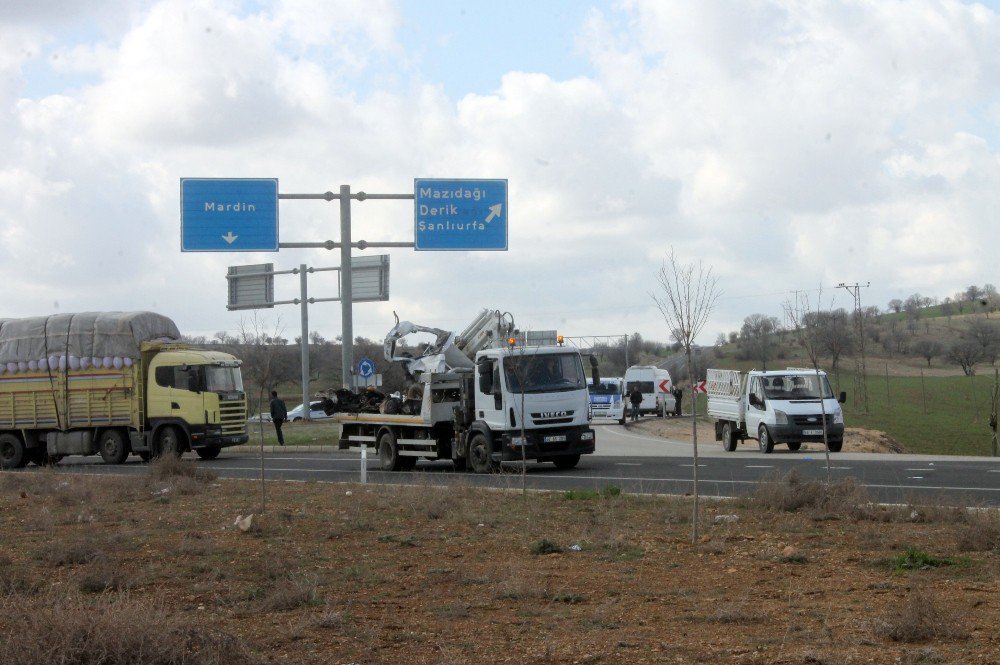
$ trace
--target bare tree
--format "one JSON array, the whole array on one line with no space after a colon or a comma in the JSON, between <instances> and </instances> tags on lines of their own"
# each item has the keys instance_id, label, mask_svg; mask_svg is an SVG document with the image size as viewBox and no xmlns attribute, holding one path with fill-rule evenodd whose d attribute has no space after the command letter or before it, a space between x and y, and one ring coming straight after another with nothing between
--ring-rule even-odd
<instances>
[{"instance_id":1,"label":"bare tree","mask_svg":"<svg viewBox=\"0 0 1000 665\"><path fill-rule=\"evenodd\" d=\"M912 349L916 354L923 357L927 362L929 368L931 364L931 361L934 357L939 356L944 352L944 347L940 342L933 340L919 340L913 344Z\"/></svg>"},{"instance_id":2,"label":"bare tree","mask_svg":"<svg viewBox=\"0 0 1000 665\"><path fill-rule=\"evenodd\" d=\"M888 304L888 308L894 312L898 313L902 311L903 305L903 301L899 299L891 299Z\"/></svg>"},{"instance_id":3,"label":"bare tree","mask_svg":"<svg viewBox=\"0 0 1000 665\"><path fill-rule=\"evenodd\" d=\"M822 288L820 288L816 302L816 310L812 309L809 297L807 292L797 292L797 297L795 301L786 301L784 306L788 320L792 322L794 332L805 351L814 370L821 395L823 395L822 386L819 370L819 361L823 346L823 317L821 316ZM824 448L828 482L831 476L831 466L828 433L828 418L825 409L825 399L821 398L820 402L823 430Z\"/></svg>"},{"instance_id":4,"label":"bare tree","mask_svg":"<svg viewBox=\"0 0 1000 665\"><path fill-rule=\"evenodd\" d=\"M854 337L847 311L841 308L837 310L807 313L805 318L816 317L815 324L818 330L820 349L822 354L830 357L833 373L838 376L839 385L839 361L842 354L852 350Z\"/></svg>"},{"instance_id":5,"label":"bare tree","mask_svg":"<svg viewBox=\"0 0 1000 665\"><path fill-rule=\"evenodd\" d=\"M975 340L969 339L960 339L952 344L949 348L946 356L948 360L960 366L966 376L975 376L975 365L983 360L983 349Z\"/></svg>"},{"instance_id":6,"label":"bare tree","mask_svg":"<svg viewBox=\"0 0 1000 665\"><path fill-rule=\"evenodd\" d=\"M997 357L1000 353L1000 323L992 322L986 319L974 319L969 322L969 325L963 336L963 337L979 344L983 352L983 361L990 362L991 365L995 365Z\"/></svg>"},{"instance_id":7,"label":"bare tree","mask_svg":"<svg viewBox=\"0 0 1000 665\"><path fill-rule=\"evenodd\" d=\"M779 327L779 320L775 317L757 313L746 317L741 328L739 341L747 357L761 361L762 369L766 370L766 362L774 356L776 333Z\"/></svg>"},{"instance_id":8,"label":"bare tree","mask_svg":"<svg viewBox=\"0 0 1000 665\"><path fill-rule=\"evenodd\" d=\"M696 339L705 326L718 298L717 281L710 267L706 270L701 262L688 264L678 262L672 247L669 256L663 263L657 275L659 293L651 294L669 329L676 332L678 340L685 352L688 368L692 368L692 350ZM692 543L697 543L699 520L698 455L697 426L695 393L692 379L689 389L692 405L693 466L693 500Z\"/></svg>"}]
</instances>

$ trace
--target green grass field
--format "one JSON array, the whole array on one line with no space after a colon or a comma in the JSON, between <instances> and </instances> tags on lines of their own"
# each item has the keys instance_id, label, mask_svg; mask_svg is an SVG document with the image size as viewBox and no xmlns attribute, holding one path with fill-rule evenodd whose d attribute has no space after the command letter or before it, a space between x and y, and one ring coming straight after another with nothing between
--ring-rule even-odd
<instances>
[{"instance_id":1,"label":"green grass field","mask_svg":"<svg viewBox=\"0 0 1000 665\"><path fill-rule=\"evenodd\" d=\"M338 426L331 421L314 421L307 423L303 422L285 423L282 428L286 445L307 446L324 446L329 445L336 446L339 439ZM248 431L250 438L248 445L259 445L261 441L261 429L263 432L264 445L278 445L273 424L267 421L261 425L255 422L248 425Z\"/></svg>"},{"instance_id":2,"label":"green grass field","mask_svg":"<svg viewBox=\"0 0 1000 665\"><path fill-rule=\"evenodd\" d=\"M841 377L841 388L849 394L845 407L845 419L848 427L860 427L880 430L902 443L910 452L936 454L975 455L990 455L992 435L988 425L991 411L991 394L994 378L991 371L976 376L918 377L868 376L869 411L864 415L855 392L853 375L844 373Z\"/></svg>"}]
</instances>

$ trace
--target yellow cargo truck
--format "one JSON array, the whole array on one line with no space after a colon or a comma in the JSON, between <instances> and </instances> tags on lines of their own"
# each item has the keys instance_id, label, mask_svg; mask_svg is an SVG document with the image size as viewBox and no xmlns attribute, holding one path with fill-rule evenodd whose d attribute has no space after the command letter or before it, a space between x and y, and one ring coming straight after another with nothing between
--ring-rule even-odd
<instances>
[{"instance_id":1,"label":"yellow cargo truck","mask_svg":"<svg viewBox=\"0 0 1000 665\"><path fill-rule=\"evenodd\" d=\"M100 455L108 463L120 464L133 452L143 459L193 450L204 460L217 457L222 448L247 442L247 408L238 359L227 353L204 350L179 342L180 332L168 317L150 312L93 312L14 319L0 319L0 468L19 468L31 461L39 465L55 462L67 455Z\"/></svg>"}]
</instances>

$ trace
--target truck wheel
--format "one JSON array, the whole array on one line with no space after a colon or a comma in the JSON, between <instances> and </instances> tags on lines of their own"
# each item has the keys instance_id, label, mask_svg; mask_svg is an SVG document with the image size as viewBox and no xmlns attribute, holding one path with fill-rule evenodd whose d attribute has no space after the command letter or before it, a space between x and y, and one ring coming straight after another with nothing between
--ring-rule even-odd
<instances>
[{"instance_id":1,"label":"truck wheel","mask_svg":"<svg viewBox=\"0 0 1000 665\"><path fill-rule=\"evenodd\" d=\"M468 463L474 472L482 474L493 472L497 469L497 465L492 461L490 443L485 435L480 433L473 436L469 443L468 454Z\"/></svg>"},{"instance_id":2,"label":"truck wheel","mask_svg":"<svg viewBox=\"0 0 1000 665\"><path fill-rule=\"evenodd\" d=\"M217 458L221 452L221 446L209 446L202 448L196 449L196 452L200 459L205 460L213 460Z\"/></svg>"},{"instance_id":3,"label":"truck wheel","mask_svg":"<svg viewBox=\"0 0 1000 665\"><path fill-rule=\"evenodd\" d=\"M165 426L158 432L154 449L154 457L170 455L179 458L182 454L180 436L176 427L172 426Z\"/></svg>"},{"instance_id":4,"label":"truck wheel","mask_svg":"<svg viewBox=\"0 0 1000 665\"><path fill-rule=\"evenodd\" d=\"M398 452L398 448L395 436L391 431L386 431L381 434L378 443L378 452L381 465L381 469L389 471L397 471L401 469L401 461Z\"/></svg>"},{"instance_id":5,"label":"truck wheel","mask_svg":"<svg viewBox=\"0 0 1000 665\"><path fill-rule=\"evenodd\" d=\"M801 442L788 442L787 445L789 450L795 452L793 451L798 451L801 447Z\"/></svg>"},{"instance_id":6,"label":"truck wheel","mask_svg":"<svg viewBox=\"0 0 1000 665\"><path fill-rule=\"evenodd\" d=\"M575 468L578 464L580 460L580 454L576 454L572 455L564 455L553 458L553 461L557 469L567 470Z\"/></svg>"},{"instance_id":7,"label":"truck wheel","mask_svg":"<svg viewBox=\"0 0 1000 665\"><path fill-rule=\"evenodd\" d=\"M770 454L774 448L774 443L770 438L766 425L760 424L758 432L758 438L760 451L765 454Z\"/></svg>"},{"instance_id":8,"label":"truck wheel","mask_svg":"<svg viewBox=\"0 0 1000 665\"><path fill-rule=\"evenodd\" d=\"M128 456L130 451L124 437L119 430L104 430L99 439L99 453L106 464L120 464L124 463Z\"/></svg>"},{"instance_id":9,"label":"truck wheel","mask_svg":"<svg viewBox=\"0 0 1000 665\"><path fill-rule=\"evenodd\" d=\"M835 441L828 441L828 448L830 452L839 452L842 450L843 440L839 440Z\"/></svg>"},{"instance_id":10,"label":"truck wheel","mask_svg":"<svg viewBox=\"0 0 1000 665\"><path fill-rule=\"evenodd\" d=\"M736 450L737 444L733 431L732 423L727 422L723 424L722 433L722 445L725 452L732 452Z\"/></svg>"},{"instance_id":11,"label":"truck wheel","mask_svg":"<svg viewBox=\"0 0 1000 665\"><path fill-rule=\"evenodd\" d=\"M5 469L22 468L27 464L28 460L25 447L20 438L13 434L5 433L0 436L0 467Z\"/></svg>"}]
</instances>

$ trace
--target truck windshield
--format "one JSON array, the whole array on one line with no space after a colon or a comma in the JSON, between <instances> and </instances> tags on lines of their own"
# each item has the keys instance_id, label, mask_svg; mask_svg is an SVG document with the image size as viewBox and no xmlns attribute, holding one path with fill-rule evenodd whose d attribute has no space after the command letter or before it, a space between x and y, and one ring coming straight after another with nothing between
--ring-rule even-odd
<instances>
[{"instance_id":1,"label":"truck windshield","mask_svg":"<svg viewBox=\"0 0 1000 665\"><path fill-rule=\"evenodd\" d=\"M209 365L205 367L206 389L211 392L220 392L243 391L243 386L240 367L230 367Z\"/></svg>"},{"instance_id":2,"label":"truck windshield","mask_svg":"<svg viewBox=\"0 0 1000 665\"><path fill-rule=\"evenodd\" d=\"M533 393L581 390L586 388L586 381L580 355L573 353L561 353L559 354L505 356L503 363L507 385L512 393Z\"/></svg>"},{"instance_id":3,"label":"truck windshield","mask_svg":"<svg viewBox=\"0 0 1000 665\"><path fill-rule=\"evenodd\" d=\"M798 375L787 375L762 377L765 395L767 399L788 400L813 400L820 399L822 390L822 398L829 399L834 396L826 376L820 376L819 383L815 374L809 375L800 374Z\"/></svg>"},{"instance_id":4,"label":"truck windshield","mask_svg":"<svg viewBox=\"0 0 1000 665\"><path fill-rule=\"evenodd\" d=\"M595 386L593 385L589 386L589 390L591 394L602 395L616 395L620 394L620 388L619 384L602 382Z\"/></svg>"}]
</instances>

